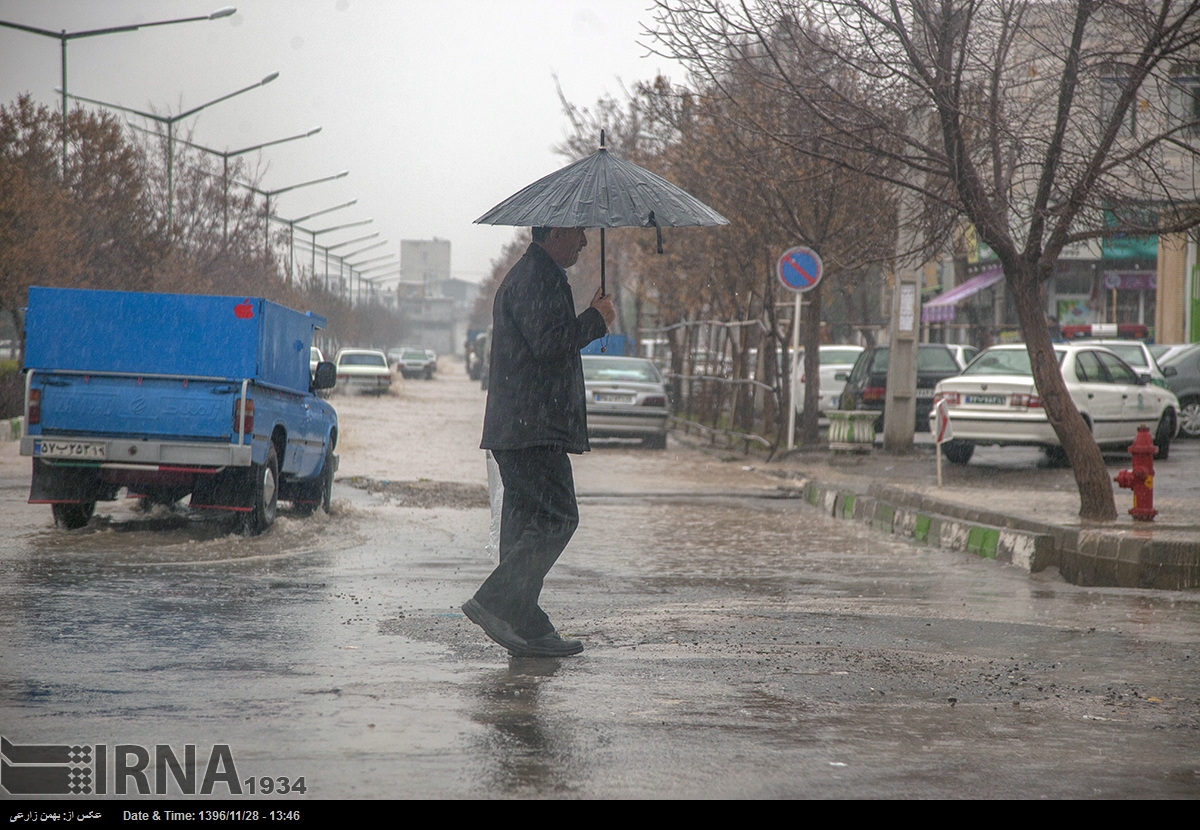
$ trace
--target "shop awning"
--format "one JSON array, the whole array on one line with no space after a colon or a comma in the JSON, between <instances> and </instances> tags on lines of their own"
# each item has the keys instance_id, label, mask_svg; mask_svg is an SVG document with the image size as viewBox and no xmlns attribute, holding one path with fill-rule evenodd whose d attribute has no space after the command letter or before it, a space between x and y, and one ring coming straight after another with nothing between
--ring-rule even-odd
<instances>
[{"instance_id":1,"label":"shop awning","mask_svg":"<svg viewBox=\"0 0 1200 830\"><path fill-rule=\"evenodd\" d=\"M1004 278L1003 270L999 265L975 276L950 290L945 292L922 306L921 319L922 323L950 322L955 319L957 305L979 292L996 284Z\"/></svg>"}]
</instances>

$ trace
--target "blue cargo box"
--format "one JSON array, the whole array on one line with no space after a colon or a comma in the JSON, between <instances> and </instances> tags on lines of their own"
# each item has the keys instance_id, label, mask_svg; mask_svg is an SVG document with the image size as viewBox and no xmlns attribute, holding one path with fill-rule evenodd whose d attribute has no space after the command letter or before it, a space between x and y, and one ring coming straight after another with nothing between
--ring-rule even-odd
<instances>
[{"instance_id":1,"label":"blue cargo box","mask_svg":"<svg viewBox=\"0 0 1200 830\"><path fill-rule=\"evenodd\" d=\"M40 371L65 371L246 379L307 393L310 380L309 352L315 328L325 328L325 319L317 314L298 312L262 298L129 292L31 287L27 295L25 368Z\"/></svg>"}]
</instances>

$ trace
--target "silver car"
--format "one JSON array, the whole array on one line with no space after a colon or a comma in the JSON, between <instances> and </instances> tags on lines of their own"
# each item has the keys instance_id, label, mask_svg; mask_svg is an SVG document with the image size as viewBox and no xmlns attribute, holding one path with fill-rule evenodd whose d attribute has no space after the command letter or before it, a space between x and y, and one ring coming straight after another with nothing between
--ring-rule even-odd
<instances>
[{"instance_id":1,"label":"silver car","mask_svg":"<svg viewBox=\"0 0 1200 830\"><path fill-rule=\"evenodd\" d=\"M666 449L668 411L666 390L657 368L648 360L630 357L583 355L582 359L587 399L588 437L641 438L644 446L654 449Z\"/></svg>"}]
</instances>

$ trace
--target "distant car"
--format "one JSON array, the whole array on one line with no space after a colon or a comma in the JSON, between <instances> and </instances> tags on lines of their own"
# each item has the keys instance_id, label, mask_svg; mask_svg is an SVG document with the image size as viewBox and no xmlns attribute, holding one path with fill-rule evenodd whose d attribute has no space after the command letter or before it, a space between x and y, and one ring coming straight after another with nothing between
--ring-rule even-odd
<instances>
[{"instance_id":1,"label":"distant car","mask_svg":"<svg viewBox=\"0 0 1200 830\"><path fill-rule=\"evenodd\" d=\"M406 348L401 350L399 358L396 362L396 369L407 379L418 377L423 377L427 380L432 380L437 361L436 355L431 351L415 348Z\"/></svg>"},{"instance_id":2,"label":"distant car","mask_svg":"<svg viewBox=\"0 0 1200 830\"><path fill-rule=\"evenodd\" d=\"M385 355L382 351L362 349L340 349L334 360L337 370L337 380L339 387L345 390L355 390L382 395L389 390L392 382L392 374Z\"/></svg>"},{"instance_id":3,"label":"distant car","mask_svg":"<svg viewBox=\"0 0 1200 830\"><path fill-rule=\"evenodd\" d=\"M1179 400L1179 420L1181 433L1190 438L1200 438L1200 344L1191 344L1189 347L1167 357L1161 365L1169 388Z\"/></svg>"},{"instance_id":4,"label":"distant car","mask_svg":"<svg viewBox=\"0 0 1200 830\"><path fill-rule=\"evenodd\" d=\"M847 378L837 377L847 381L839 403L842 410L874 410L880 413L875 425L876 432L882 431L890 350L889 346L876 346L862 352ZM959 374L961 368L951 351L944 344L919 344L917 354L917 375L915 429L921 432L929 429L928 421L936 384L945 378Z\"/></svg>"},{"instance_id":5,"label":"distant car","mask_svg":"<svg viewBox=\"0 0 1200 830\"><path fill-rule=\"evenodd\" d=\"M656 449L666 449L668 413L667 394L658 370L650 360L629 357L584 355L582 359L587 401L588 435L594 437L642 438L645 447Z\"/></svg>"},{"instance_id":6,"label":"distant car","mask_svg":"<svg viewBox=\"0 0 1200 830\"><path fill-rule=\"evenodd\" d=\"M1045 413L1033 379L1029 355L1024 344L995 346L981 352L962 374L940 381L935 389L935 401L945 400L954 439L942 446L950 462L964 464L970 460L976 445L1030 445L1043 447L1053 460L1063 461L1061 444ZM1151 384L1149 373L1138 373L1112 351L1091 343L1077 341L1054 345L1054 352L1073 402L1087 422L1097 443L1103 447L1129 447L1142 423L1154 429L1154 442L1158 447L1157 459L1168 458L1170 444L1177 431L1179 403L1174 393Z\"/></svg>"},{"instance_id":7,"label":"distant car","mask_svg":"<svg viewBox=\"0 0 1200 830\"><path fill-rule=\"evenodd\" d=\"M837 375L848 375L859 355L864 351L863 347L855 345L821 345L818 354L820 392L819 396L818 411L822 413L838 409L840 396L845 385L845 378L838 380ZM806 377L804 367L804 353L800 352L797 357L796 370L799 374L797 392L796 408L798 413L803 410L806 392Z\"/></svg>"}]
</instances>

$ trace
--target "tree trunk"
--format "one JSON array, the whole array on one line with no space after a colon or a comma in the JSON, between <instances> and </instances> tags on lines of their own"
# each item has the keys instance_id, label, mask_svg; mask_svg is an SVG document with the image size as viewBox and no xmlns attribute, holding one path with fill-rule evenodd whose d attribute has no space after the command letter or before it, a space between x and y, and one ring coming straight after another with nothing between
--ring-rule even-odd
<instances>
[{"instance_id":1,"label":"tree trunk","mask_svg":"<svg viewBox=\"0 0 1200 830\"><path fill-rule=\"evenodd\" d=\"M1007 282L1015 299L1023 334L1030 357L1035 384L1046 414L1060 441L1073 469L1080 498L1080 518L1089 521L1114 521L1117 517L1111 482L1101 453L1088 425L1072 401L1056 358L1046 320L1044 293L1034 267L1021 262L1015 269L1015 274L1006 268Z\"/></svg>"}]
</instances>

